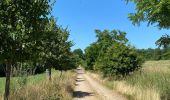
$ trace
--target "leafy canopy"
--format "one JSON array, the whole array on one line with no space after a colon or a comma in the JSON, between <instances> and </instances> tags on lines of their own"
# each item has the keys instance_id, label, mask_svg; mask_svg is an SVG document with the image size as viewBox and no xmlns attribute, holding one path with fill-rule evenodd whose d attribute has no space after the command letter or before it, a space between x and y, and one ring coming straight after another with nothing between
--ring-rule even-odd
<instances>
[{"instance_id":1,"label":"leafy canopy","mask_svg":"<svg viewBox=\"0 0 170 100\"><path fill-rule=\"evenodd\" d=\"M145 21L149 22L148 23L148 25L153 24L158 24L156 25L160 28L168 28L166 29L170 28L170 0L127 0L125 1L130 1L135 3L136 7L136 12L132 13L129 14L129 16L130 20L134 23L132 24L140 24L140 22Z\"/></svg>"},{"instance_id":2,"label":"leafy canopy","mask_svg":"<svg viewBox=\"0 0 170 100\"><path fill-rule=\"evenodd\" d=\"M28 1L20 0L1 0L0 5L0 60L2 63L9 62L13 62L24 60L28 60L29 57L30 59L33 57L30 57L31 53L37 51L37 48L36 48L40 40L39 37L41 35L44 33L45 25L45 24L48 19L48 15L50 14L51 8L50 1L48 0L32 0Z\"/></svg>"},{"instance_id":3,"label":"leafy canopy","mask_svg":"<svg viewBox=\"0 0 170 100\"><path fill-rule=\"evenodd\" d=\"M170 36L166 34L167 35L163 35L160 39L157 40L155 44L159 47L168 48L170 45Z\"/></svg>"}]
</instances>

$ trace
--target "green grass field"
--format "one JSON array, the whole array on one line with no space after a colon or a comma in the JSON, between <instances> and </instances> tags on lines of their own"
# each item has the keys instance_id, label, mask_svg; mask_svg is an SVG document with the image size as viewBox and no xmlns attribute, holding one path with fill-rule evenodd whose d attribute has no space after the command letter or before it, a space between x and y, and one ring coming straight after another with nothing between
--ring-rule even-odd
<instances>
[{"instance_id":1,"label":"green grass field","mask_svg":"<svg viewBox=\"0 0 170 100\"><path fill-rule=\"evenodd\" d=\"M46 75L44 74L37 74L39 75L29 76L26 78L27 84L32 84L37 83L45 79L46 77ZM11 88L16 87L17 87L18 83L21 79L21 77L12 77L11 80ZM1 95L4 91L5 85L5 78L0 78L0 93ZM23 78L25 78L24 76Z\"/></svg>"},{"instance_id":2,"label":"green grass field","mask_svg":"<svg viewBox=\"0 0 170 100\"><path fill-rule=\"evenodd\" d=\"M0 93L3 93L4 90L5 78L0 78Z\"/></svg>"}]
</instances>

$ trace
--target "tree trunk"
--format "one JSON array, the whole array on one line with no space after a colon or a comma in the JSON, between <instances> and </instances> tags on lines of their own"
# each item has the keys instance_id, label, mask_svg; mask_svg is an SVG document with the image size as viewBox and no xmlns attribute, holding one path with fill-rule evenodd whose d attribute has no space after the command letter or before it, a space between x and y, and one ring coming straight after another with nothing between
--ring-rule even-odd
<instances>
[{"instance_id":1,"label":"tree trunk","mask_svg":"<svg viewBox=\"0 0 170 100\"><path fill-rule=\"evenodd\" d=\"M10 92L10 80L11 68L11 64L7 63L9 64L6 64L6 80L5 87L4 100L8 100L8 99Z\"/></svg>"},{"instance_id":2,"label":"tree trunk","mask_svg":"<svg viewBox=\"0 0 170 100\"><path fill-rule=\"evenodd\" d=\"M51 68L50 66L47 70L46 68L46 73L49 81L50 80L51 82Z\"/></svg>"},{"instance_id":3,"label":"tree trunk","mask_svg":"<svg viewBox=\"0 0 170 100\"><path fill-rule=\"evenodd\" d=\"M15 68L11 67L11 77L15 76L14 75L14 69Z\"/></svg>"},{"instance_id":4,"label":"tree trunk","mask_svg":"<svg viewBox=\"0 0 170 100\"><path fill-rule=\"evenodd\" d=\"M33 74L31 75L35 75L35 72L37 68L36 66L34 69L33 67Z\"/></svg>"},{"instance_id":5,"label":"tree trunk","mask_svg":"<svg viewBox=\"0 0 170 100\"><path fill-rule=\"evenodd\" d=\"M51 82L51 67L49 67L49 79Z\"/></svg>"},{"instance_id":6,"label":"tree trunk","mask_svg":"<svg viewBox=\"0 0 170 100\"><path fill-rule=\"evenodd\" d=\"M61 69L60 78L61 79L63 71Z\"/></svg>"}]
</instances>

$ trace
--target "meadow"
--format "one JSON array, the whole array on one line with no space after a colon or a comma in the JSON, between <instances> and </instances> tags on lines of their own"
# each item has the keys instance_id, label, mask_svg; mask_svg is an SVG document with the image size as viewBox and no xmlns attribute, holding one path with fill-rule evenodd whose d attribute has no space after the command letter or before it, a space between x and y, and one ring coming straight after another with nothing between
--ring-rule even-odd
<instances>
[{"instance_id":1,"label":"meadow","mask_svg":"<svg viewBox=\"0 0 170 100\"><path fill-rule=\"evenodd\" d=\"M169 100L170 98L170 61L168 60L162 60L160 61L147 61L141 66L143 66L141 70L137 72L135 72L131 75L123 79L119 80L115 80L104 78L103 80L102 76L99 76L95 74L92 74L93 78L97 79L104 84L110 88L124 95L130 100Z\"/></svg>"},{"instance_id":2,"label":"meadow","mask_svg":"<svg viewBox=\"0 0 170 100\"><path fill-rule=\"evenodd\" d=\"M40 82L41 82L41 81L46 79L46 77L45 72L44 74L40 74L32 76L24 77L25 76L21 77L11 77L11 88L17 87L21 82L22 80L24 82L25 79L27 85L28 84L34 84ZM1 78L0 79L0 93L1 95L4 91L5 85L5 77Z\"/></svg>"},{"instance_id":3,"label":"meadow","mask_svg":"<svg viewBox=\"0 0 170 100\"><path fill-rule=\"evenodd\" d=\"M47 78L45 73L31 76L25 77L17 77L11 78L11 93L9 99L12 100L41 100L39 99L48 100L54 99L71 100L72 98L72 93L74 86L74 79L75 75L73 71L69 71L65 72L64 73L60 78L60 72L58 71L54 71L53 69L52 74L52 79L50 82ZM6 78L0 78L0 98L3 98L5 79Z\"/></svg>"}]
</instances>

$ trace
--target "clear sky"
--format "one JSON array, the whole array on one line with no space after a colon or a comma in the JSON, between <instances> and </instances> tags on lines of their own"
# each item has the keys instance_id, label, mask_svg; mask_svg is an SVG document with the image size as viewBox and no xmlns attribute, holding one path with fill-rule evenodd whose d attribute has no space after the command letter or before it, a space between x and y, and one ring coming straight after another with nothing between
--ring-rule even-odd
<instances>
[{"instance_id":1,"label":"clear sky","mask_svg":"<svg viewBox=\"0 0 170 100\"><path fill-rule=\"evenodd\" d=\"M119 30L127 32L127 37L129 40L129 42L137 48L155 48L155 41L160 38L159 37L165 33L170 33L170 30L159 30L155 25L147 27L147 23L143 23L139 26L134 26L128 18L128 13L131 13L135 11L135 5L131 3L127 4L124 0L57 0L53 8L52 15L56 17L58 19L57 24L58 24L64 27L68 27L71 32L70 31L70 36L69 40L71 40L76 44L71 48L74 49L79 48L84 49L97 39L96 38L94 31L96 29L104 30L105 29L113 30L111 29L119 29Z\"/></svg>"}]
</instances>

